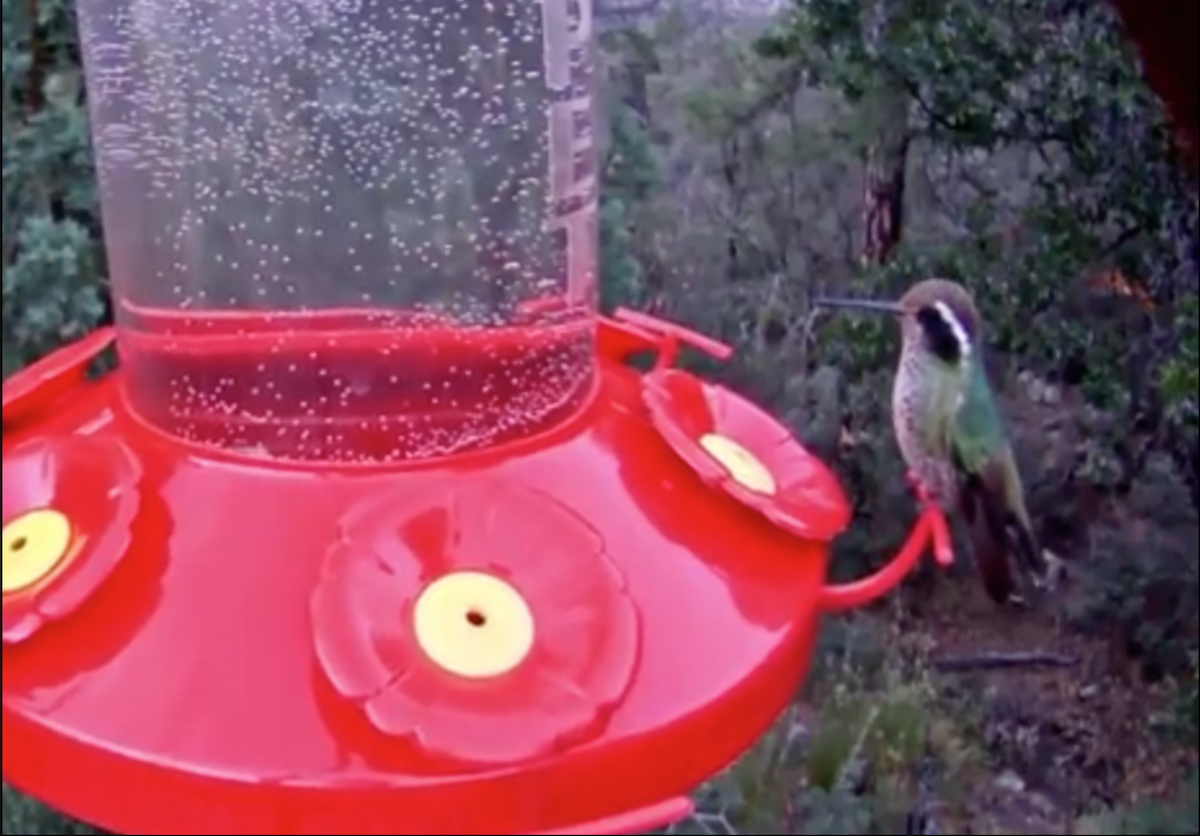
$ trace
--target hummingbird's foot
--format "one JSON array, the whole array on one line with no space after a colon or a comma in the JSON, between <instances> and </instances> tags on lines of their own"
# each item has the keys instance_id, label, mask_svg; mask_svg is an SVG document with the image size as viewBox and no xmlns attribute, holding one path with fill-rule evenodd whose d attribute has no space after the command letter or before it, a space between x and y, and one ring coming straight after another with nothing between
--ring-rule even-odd
<instances>
[{"instance_id":1,"label":"hummingbird's foot","mask_svg":"<svg viewBox=\"0 0 1200 836\"><path fill-rule=\"evenodd\" d=\"M1066 574L1065 566L1062 560L1049 550L1043 550L1039 564L1034 566L1021 566L1025 571L1020 573L1026 591L1036 600L1041 600L1046 596L1055 594Z\"/></svg>"},{"instance_id":2,"label":"hummingbird's foot","mask_svg":"<svg viewBox=\"0 0 1200 836\"><path fill-rule=\"evenodd\" d=\"M932 493L916 473L912 470L908 470L905 475L905 479L921 507L926 507L937 504Z\"/></svg>"},{"instance_id":3,"label":"hummingbird's foot","mask_svg":"<svg viewBox=\"0 0 1200 836\"><path fill-rule=\"evenodd\" d=\"M1049 592L1054 592L1067 577L1067 570L1065 562L1056 554L1048 549L1043 549L1042 554L1044 565L1044 574L1038 579L1040 588Z\"/></svg>"}]
</instances>

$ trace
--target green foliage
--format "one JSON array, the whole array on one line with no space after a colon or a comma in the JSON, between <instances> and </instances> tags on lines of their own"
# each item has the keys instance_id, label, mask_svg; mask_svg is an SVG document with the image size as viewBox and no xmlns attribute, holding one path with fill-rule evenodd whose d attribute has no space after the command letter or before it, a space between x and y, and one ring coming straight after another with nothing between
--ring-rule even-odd
<instances>
[{"instance_id":1,"label":"green foliage","mask_svg":"<svg viewBox=\"0 0 1200 836\"><path fill-rule=\"evenodd\" d=\"M1180 171L1159 103L1141 81L1135 60L1105 4L944 0L879 3L868 0L815 0L796 5L784 24L760 42L760 52L775 59L801 63L811 75L839 89L849 100L864 102L845 129L848 135L873 136L881 113L868 94L886 82L911 97L911 132L954 156L974 157L1021 145L1036 154L1033 198L1017 214L999 212L996 190L980 187L962 221L966 234L931 250L926 242L914 242L880 275L864 277L870 287L895 288L912 276L940 274L964 280L980 297L995 348L1054 378L1081 367L1085 386L1098 404L1116 405L1132 385L1127 369L1166 362L1153 333L1173 320L1174 301L1195 299L1195 193ZM1103 307L1085 290L1089 278L1116 268L1163 306L1154 318L1122 305ZM882 37L873 41L863 34L874 8L889 17Z\"/></svg>"},{"instance_id":2,"label":"green foliage","mask_svg":"<svg viewBox=\"0 0 1200 836\"><path fill-rule=\"evenodd\" d=\"M103 253L99 242L96 194L71 5L67 0L41 0L36 4L5 1L3 5L3 370L5 376L43 353L90 330L105 314ZM35 22L28 15L34 8L39 16Z\"/></svg>"},{"instance_id":3,"label":"green foliage","mask_svg":"<svg viewBox=\"0 0 1200 836\"><path fill-rule=\"evenodd\" d=\"M24 218L15 236L16 261L4 270L4 373L6 377L29 360L64 342L81 337L100 319L104 310L103 291L97 280L98 247L85 228L68 217L59 221L42 214Z\"/></svg>"},{"instance_id":4,"label":"green foliage","mask_svg":"<svg viewBox=\"0 0 1200 836\"><path fill-rule=\"evenodd\" d=\"M1200 390L1200 329L1198 325L1198 307L1196 295L1185 298L1176 324L1179 346L1178 353L1164 366L1162 383L1165 395L1173 411L1173 417L1194 434L1198 430L1197 394Z\"/></svg>"},{"instance_id":5,"label":"green foliage","mask_svg":"<svg viewBox=\"0 0 1200 836\"><path fill-rule=\"evenodd\" d=\"M1200 741L1200 652L1194 649L1191 653L1191 669L1189 674L1185 676L1180 692L1179 709L1179 725L1183 732L1191 738L1194 746Z\"/></svg>"},{"instance_id":6,"label":"green foliage","mask_svg":"<svg viewBox=\"0 0 1200 836\"><path fill-rule=\"evenodd\" d=\"M103 836L103 832L65 817L25 796L20 795L6 785L3 788L3 808L2 833L7 836Z\"/></svg>"},{"instance_id":7,"label":"green foliage","mask_svg":"<svg viewBox=\"0 0 1200 836\"><path fill-rule=\"evenodd\" d=\"M1129 807L1108 811L1079 820L1072 832L1078 836L1140 836L1144 834L1166 834L1170 836L1192 836L1200 831L1200 781L1194 773L1176 800L1166 803L1157 800L1138 803Z\"/></svg>"},{"instance_id":8,"label":"green foliage","mask_svg":"<svg viewBox=\"0 0 1200 836\"><path fill-rule=\"evenodd\" d=\"M897 833L920 802L926 781L919 766L929 760L951 774L965 769L977 759L966 717L935 707L936 688L923 667L896 650L905 643L894 635L889 647L879 644L881 622L865 619L830 622L822 633L815 668L807 682L805 704L787 710L757 745L738 762L707 785L697 798L698 813L690 820L665 832L672 834L839 834L843 836Z\"/></svg>"},{"instance_id":9,"label":"green foliage","mask_svg":"<svg viewBox=\"0 0 1200 836\"><path fill-rule=\"evenodd\" d=\"M928 694L922 694L914 686L901 686L881 695L839 693L825 707L822 722L814 733L808 752L807 777L810 784L829 793L844 787L848 774L862 763L872 764L875 768L891 772L917 760L923 752L928 734Z\"/></svg>"},{"instance_id":10,"label":"green foliage","mask_svg":"<svg viewBox=\"0 0 1200 836\"><path fill-rule=\"evenodd\" d=\"M610 111L610 130L609 143L603 167L603 187L600 200L600 250L601 304L606 311L622 305L639 305L646 295L646 267L637 256L638 249L634 244L639 229L639 209L647 203L661 183L661 177L648 135L638 114L624 104L615 104Z\"/></svg>"}]
</instances>

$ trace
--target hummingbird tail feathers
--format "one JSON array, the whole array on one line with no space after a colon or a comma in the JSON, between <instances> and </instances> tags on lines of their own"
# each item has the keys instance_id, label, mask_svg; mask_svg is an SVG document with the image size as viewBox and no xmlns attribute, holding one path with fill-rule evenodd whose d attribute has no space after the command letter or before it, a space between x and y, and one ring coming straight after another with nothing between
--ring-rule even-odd
<instances>
[{"instance_id":1,"label":"hummingbird tail feathers","mask_svg":"<svg viewBox=\"0 0 1200 836\"><path fill-rule=\"evenodd\" d=\"M965 489L963 498L974 559L985 590L990 598L997 603L1007 603L1017 590L1009 560L1005 527L990 505L986 494L969 484Z\"/></svg>"},{"instance_id":2,"label":"hummingbird tail feathers","mask_svg":"<svg viewBox=\"0 0 1200 836\"><path fill-rule=\"evenodd\" d=\"M1010 475L1016 472L1001 460L966 479L963 487L963 506L979 571L988 595L1000 603L1008 601L1019 588L1012 570L1018 570L1026 581L1022 586L1044 587L1049 579L1048 566L1024 506L1019 483L1014 484Z\"/></svg>"}]
</instances>

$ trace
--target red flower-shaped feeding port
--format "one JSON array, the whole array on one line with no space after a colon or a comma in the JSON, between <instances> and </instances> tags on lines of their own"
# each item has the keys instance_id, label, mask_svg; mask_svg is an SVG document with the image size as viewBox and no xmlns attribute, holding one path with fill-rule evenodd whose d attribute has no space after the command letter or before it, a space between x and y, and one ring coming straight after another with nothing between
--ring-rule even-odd
<instances>
[{"instance_id":1,"label":"red flower-shaped feeding port","mask_svg":"<svg viewBox=\"0 0 1200 836\"><path fill-rule=\"evenodd\" d=\"M73 613L110 575L124 556L131 540L131 528L139 508L140 463L118 440L102 436L72 436L32 441L5 453L3 480L3 643L15 644L32 636L42 625Z\"/></svg>"},{"instance_id":2,"label":"red flower-shaped feeding port","mask_svg":"<svg viewBox=\"0 0 1200 836\"><path fill-rule=\"evenodd\" d=\"M340 538L330 550L311 606L317 654L330 682L342 696L361 705L373 725L384 734L407 737L432 754L479 766L509 764L537 757L598 735L628 688L639 656L639 619L618 570L604 553L602 540L585 522L550 497L503 481L472 482L461 476L454 480L379 497L351 511L343 521Z\"/></svg>"},{"instance_id":3,"label":"red flower-shaped feeding port","mask_svg":"<svg viewBox=\"0 0 1200 836\"><path fill-rule=\"evenodd\" d=\"M843 532L850 522L851 510L841 486L829 469L801 445L789 430L764 411L733 392L677 369L661 369L645 376L643 394L653 424L670 446L706 483L720 489L761 514L781 528L800 537L826 542Z\"/></svg>"}]
</instances>

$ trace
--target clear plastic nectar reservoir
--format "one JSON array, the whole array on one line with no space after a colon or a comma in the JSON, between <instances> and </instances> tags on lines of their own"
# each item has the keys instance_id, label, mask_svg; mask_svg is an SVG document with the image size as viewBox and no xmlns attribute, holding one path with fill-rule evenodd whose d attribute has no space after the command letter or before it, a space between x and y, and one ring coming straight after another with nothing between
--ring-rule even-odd
<instances>
[{"instance_id":1,"label":"clear plastic nectar reservoir","mask_svg":"<svg viewBox=\"0 0 1200 836\"><path fill-rule=\"evenodd\" d=\"M486 0L115 0L84 5L80 12L109 258L128 397L137 414L167 432L203 443L300 460L380 461L419 458L473 449L544 430L578 409L593 387L597 272L596 157L593 142L591 0Z\"/></svg>"}]
</instances>

